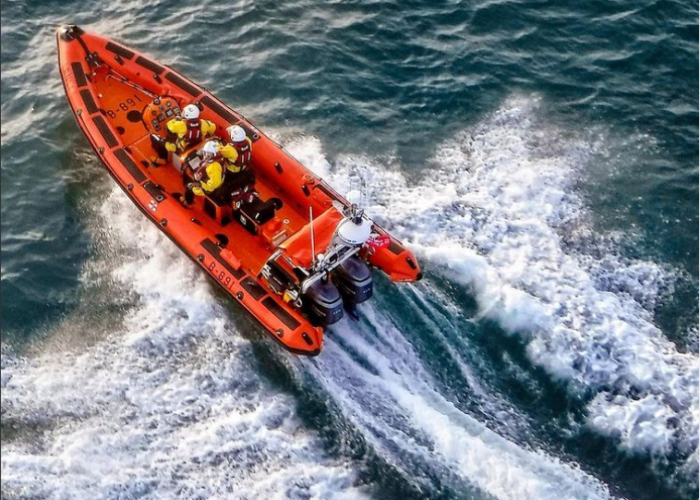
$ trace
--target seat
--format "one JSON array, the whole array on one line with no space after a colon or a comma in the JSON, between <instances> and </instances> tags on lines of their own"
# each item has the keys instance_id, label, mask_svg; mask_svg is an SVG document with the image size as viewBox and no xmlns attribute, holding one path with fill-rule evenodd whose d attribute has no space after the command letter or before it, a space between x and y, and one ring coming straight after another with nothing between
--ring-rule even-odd
<instances>
[{"instance_id":1,"label":"seat","mask_svg":"<svg viewBox=\"0 0 700 500\"><path fill-rule=\"evenodd\" d=\"M266 201L262 201L257 195L252 202L241 206L240 211L244 213L258 225L262 225L271 220L274 216L276 211L282 207L283 203L279 198L271 198Z\"/></svg>"},{"instance_id":2,"label":"seat","mask_svg":"<svg viewBox=\"0 0 700 500\"><path fill-rule=\"evenodd\" d=\"M218 197L210 195L204 195L204 210L207 215L219 223L223 228L230 223L232 218L232 209L230 205L226 203L222 203Z\"/></svg>"},{"instance_id":3,"label":"seat","mask_svg":"<svg viewBox=\"0 0 700 500\"><path fill-rule=\"evenodd\" d=\"M283 207L283 202L278 198L271 198L266 201L261 200L255 191L252 193L250 201L240 203L239 208L233 212L238 222L249 232L254 235L259 234L259 228L274 218L276 211Z\"/></svg>"},{"instance_id":4,"label":"seat","mask_svg":"<svg viewBox=\"0 0 700 500\"><path fill-rule=\"evenodd\" d=\"M275 212L281 208L283 204L279 198L272 198L266 201L261 200L255 188L256 177L254 171L250 168L239 173L227 172L222 185L212 193L205 196L204 207L205 213L224 226L230 222L233 217L251 234L258 235L260 227L270 221L275 216ZM196 169L200 159L197 154L199 147L193 146L182 155L182 171L186 183L191 176L191 172Z\"/></svg>"},{"instance_id":5,"label":"seat","mask_svg":"<svg viewBox=\"0 0 700 500\"><path fill-rule=\"evenodd\" d=\"M232 220L232 209L229 197L224 194L223 186L211 193L205 195L203 202L204 212L210 217L219 223L222 227L227 225ZM191 147L179 157L175 156L172 158L179 158L181 161L180 169L183 177L183 185L193 180L192 175L199 165L200 159L197 153L201 147L201 143Z\"/></svg>"}]
</instances>

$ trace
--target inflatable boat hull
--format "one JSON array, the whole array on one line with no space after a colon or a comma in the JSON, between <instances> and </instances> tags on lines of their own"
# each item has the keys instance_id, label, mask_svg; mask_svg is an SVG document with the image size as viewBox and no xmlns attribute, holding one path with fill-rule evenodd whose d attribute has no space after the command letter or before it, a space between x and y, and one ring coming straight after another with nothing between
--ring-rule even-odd
<instances>
[{"instance_id":1,"label":"inflatable boat hull","mask_svg":"<svg viewBox=\"0 0 700 500\"><path fill-rule=\"evenodd\" d=\"M280 242L306 224L309 207L318 215L329 209L334 201L347 205L347 201L239 114L228 107L205 89L166 65L161 64L134 50L74 26L65 26L58 29L57 37L60 71L67 97L78 124L107 170L142 213L147 217L205 271L231 298L239 303L264 326L268 333L288 350L298 354L317 355L323 346L323 328L314 325L300 310L287 303L269 287L260 274L261 268ZM150 137L149 129L163 127L166 121L159 117L143 116L147 105L156 96L168 96L178 105L197 103L202 110L202 117L216 123L218 136L224 137L227 126L238 124L245 128L253 141L253 167L257 178L255 186L262 200L279 198L283 203L273 220L252 229L235 219L243 216L199 198L193 207L184 207L178 200L183 188L181 175L169 165L156 165L157 153ZM420 278L421 273L414 255L393 237L389 246L364 256L371 265L382 269L393 281L413 281ZM380 228L375 229L381 234L387 234Z\"/></svg>"}]
</instances>

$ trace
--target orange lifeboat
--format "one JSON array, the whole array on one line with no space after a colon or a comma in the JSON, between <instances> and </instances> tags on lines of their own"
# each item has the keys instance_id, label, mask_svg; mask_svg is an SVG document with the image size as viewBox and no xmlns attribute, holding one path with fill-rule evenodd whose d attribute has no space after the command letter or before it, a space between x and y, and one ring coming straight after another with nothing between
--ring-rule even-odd
<instances>
[{"instance_id":1,"label":"orange lifeboat","mask_svg":"<svg viewBox=\"0 0 700 500\"><path fill-rule=\"evenodd\" d=\"M59 28L57 35L60 71L68 100L78 124L109 173L140 210L207 273L220 287L263 325L270 336L294 354L317 355L322 349L324 328L339 319L338 301L360 303L372 295L367 269L380 268L393 281L412 282L423 276L414 254L271 140L242 116L231 109L204 88L169 67L120 44L72 25ZM241 125L253 143L251 169L254 173L251 202L231 203L203 196L187 207L179 199L184 190L181 162L189 158L165 158L157 142L165 137L165 125L188 104L197 104L203 118L217 125L215 135L224 143L227 139L226 129L232 125Z\"/></svg>"}]
</instances>

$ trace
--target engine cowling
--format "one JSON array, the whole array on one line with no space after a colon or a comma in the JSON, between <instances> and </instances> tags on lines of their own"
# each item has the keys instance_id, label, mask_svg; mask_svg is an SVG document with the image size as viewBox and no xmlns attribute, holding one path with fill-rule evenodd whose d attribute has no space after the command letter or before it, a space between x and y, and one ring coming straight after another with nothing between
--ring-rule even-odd
<instances>
[{"instance_id":1,"label":"engine cowling","mask_svg":"<svg viewBox=\"0 0 700 500\"><path fill-rule=\"evenodd\" d=\"M355 255L340 264L333 272L336 283L345 301L348 301L353 304L360 304L370 299L373 293L373 285L372 272L365 262Z\"/></svg>"},{"instance_id":2,"label":"engine cowling","mask_svg":"<svg viewBox=\"0 0 700 500\"><path fill-rule=\"evenodd\" d=\"M303 302L310 313L324 325L330 325L336 323L343 317L344 311L343 302L340 292L334 283L329 280L319 280L312 285L305 294Z\"/></svg>"}]
</instances>

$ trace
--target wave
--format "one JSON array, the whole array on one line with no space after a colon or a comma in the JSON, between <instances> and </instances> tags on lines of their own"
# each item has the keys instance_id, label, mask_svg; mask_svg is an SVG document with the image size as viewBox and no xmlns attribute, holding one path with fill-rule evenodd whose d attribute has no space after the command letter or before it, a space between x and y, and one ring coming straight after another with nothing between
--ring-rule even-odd
<instances>
[{"instance_id":1,"label":"wave","mask_svg":"<svg viewBox=\"0 0 700 500\"><path fill-rule=\"evenodd\" d=\"M19 428L19 435L45 429L40 435L3 442L3 492L34 492L50 498L90 496L94 498L201 495L209 498L274 496L277 492L307 498L356 498L376 493L361 477L353 460L329 454L317 432L305 427L298 414L298 401L262 377L254 363L245 320L233 321L218 302L203 274L132 208L121 192L115 188L97 215L95 229L104 260L86 271L86 281L96 280L104 300L131 293L136 299L116 313L113 330L81 333L101 337L95 344L21 359L3 350L3 419ZM638 371L649 363L654 370L676 377L671 359L694 363L693 357L670 350L668 359L658 347L669 345L651 323L644 300L653 301L654 293L637 303L634 295L598 290L582 256L566 252L557 233L570 223L581 232L583 207L570 188L573 158L578 165L586 149L546 137L532 120L532 102L515 101L473 130L440 147L430 180L411 184L404 174L370 158L342 156L334 167L326 159L318 139L293 137L287 146L299 159L347 189L364 186L365 203L374 217L390 226L418 249L431 271L468 287L478 300L481 316L495 319L508 331L523 336L531 360L568 384L574 395L590 395L588 425L602 433L618 432L622 443L631 449L665 453L667 448L649 448L650 437L637 430L646 408L631 407L605 398L610 394L633 403L632 387L657 402L670 379ZM385 460L428 496L435 487L494 498L611 498L609 488L574 464L506 438L455 405L437 389L438 383L390 311L371 305L363 308L361 323L343 322L329 334L322 356L292 364L288 370L311 375L312 384L338 407L343 426L357 433ZM643 428L676 448L691 433L698 416L686 415L693 403L681 392L674 393L681 404L673 409L685 434L661 435L664 413L647 420ZM468 364L460 364L460 374L491 412L504 411L497 394L491 395ZM630 350L656 347L653 360L625 357L624 342ZM404 292L427 308L424 286ZM634 269L660 270L654 264L637 262L628 276L641 277ZM599 330L593 312L603 324L627 324L627 329ZM635 422L608 413L618 407ZM531 140L542 142L533 156ZM605 344L602 352L588 335ZM635 280L624 279L629 290Z\"/></svg>"},{"instance_id":2,"label":"wave","mask_svg":"<svg viewBox=\"0 0 700 500\"><path fill-rule=\"evenodd\" d=\"M396 162L349 155L332 164L324 158L320 142L308 136L287 143L288 150L337 186L362 190L368 213L410 243L433 272L467 288L479 301L479 317L497 321L504 330L524 340L528 358L555 379L564 382L573 397L587 402L587 426L598 433L614 438L626 452L662 457L696 455L698 439L698 356L680 352L653 323L653 309L668 292L666 284L673 281L675 271L657 263L624 258L610 241L600 241L595 252L588 248L596 236L590 227L589 215L577 188L586 165L604 145L584 141L555 128L538 117L538 98L513 97L481 124L441 144L418 182L393 167Z\"/></svg>"},{"instance_id":3,"label":"wave","mask_svg":"<svg viewBox=\"0 0 700 500\"><path fill-rule=\"evenodd\" d=\"M299 402L264 378L254 364L246 326L230 319L202 273L132 207L126 197L115 187L96 216L93 229L102 257L86 267L85 282L96 283L95 294L123 305L114 318L113 330L81 333L101 338L92 345L44 352L24 359L3 351L3 419L30 436L3 443L3 491L12 494L29 492L51 498L90 496L94 498L185 496L260 498L277 494L307 498L360 498L376 492L359 478L358 466L351 459L329 455L319 435L299 421ZM338 406L344 426L355 430L390 467L398 469L416 489L430 495L437 484L450 491L471 491L475 497L559 499L564 498L610 498L609 488L577 467L541 451L521 448L454 406L437 391L431 374L389 314L371 307L363 309L363 324L344 322L329 336L323 356L293 364L288 370L310 375L313 385ZM461 371L479 395L489 393L465 365ZM134 295L133 304L124 306L124 296ZM31 435L32 429L44 429L40 437ZM66 318L67 327L81 323Z\"/></svg>"},{"instance_id":4,"label":"wave","mask_svg":"<svg viewBox=\"0 0 700 500\"><path fill-rule=\"evenodd\" d=\"M311 362L314 376L362 434L382 455L386 456L418 484L427 483L431 474L440 477L443 487L479 498L485 493L488 498L511 499L600 499L612 497L606 485L571 464L540 451L521 447L490 429L486 425L458 408L436 389L436 382L391 316L371 306L363 308L363 325L343 321L327 341L323 355Z\"/></svg>"},{"instance_id":5,"label":"wave","mask_svg":"<svg viewBox=\"0 0 700 500\"><path fill-rule=\"evenodd\" d=\"M2 467L3 493L21 498L223 498L295 498L324 499L365 498L367 494L350 461L329 456L316 432L307 428L298 417L295 400L258 375L250 345L217 302L204 275L155 228L141 216L119 189L115 189L103 206L96 226L104 226L104 234L96 238L114 246L101 257L106 260L85 271L88 281L111 269L98 288L101 300L110 301L125 294L137 294L137 301L114 316L112 330L96 331L90 322L66 318L67 328L85 324L75 336L99 336L94 345L65 346L24 358L2 348L3 422L11 422L14 437L3 441ZM90 310L78 313L89 317Z\"/></svg>"}]
</instances>

